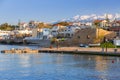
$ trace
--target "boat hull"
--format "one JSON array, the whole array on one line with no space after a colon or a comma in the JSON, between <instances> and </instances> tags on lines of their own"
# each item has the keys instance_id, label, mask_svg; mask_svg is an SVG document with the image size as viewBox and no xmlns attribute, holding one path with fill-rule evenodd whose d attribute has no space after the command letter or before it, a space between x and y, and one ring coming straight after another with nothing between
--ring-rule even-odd
<instances>
[{"instance_id":1,"label":"boat hull","mask_svg":"<svg viewBox=\"0 0 120 80\"><path fill-rule=\"evenodd\" d=\"M33 39L30 39L22 41L25 43L23 44L29 44L34 45L32 44L37 45L38 45L42 47L49 47L51 45L51 41L49 40L43 40L37 39L31 40Z\"/></svg>"}]
</instances>

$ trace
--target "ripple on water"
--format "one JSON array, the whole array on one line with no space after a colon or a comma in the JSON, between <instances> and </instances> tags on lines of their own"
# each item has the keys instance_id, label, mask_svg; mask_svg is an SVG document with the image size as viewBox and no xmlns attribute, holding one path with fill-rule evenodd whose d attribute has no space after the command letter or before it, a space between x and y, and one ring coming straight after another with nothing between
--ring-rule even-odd
<instances>
[{"instance_id":1,"label":"ripple on water","mask_svg":"<svg viewBox=\"0 0 120 80\"><path fill-rule=\"evenodd\" d=\"M85 55L80 55L62 54L52 54L41 53L37 54L21 54L23 55L17 54L0 54L0 80L119 80L120 78L120 73L119 75L120 69L120 58L118 57L95 56ZM15 46L5 46L3 44L0 50L4 49L8 49L12 47L17 47ZM114 63L110 62L114 59ZM19 47L21 46L16 46Z\"/></svg>"}]
</instances>

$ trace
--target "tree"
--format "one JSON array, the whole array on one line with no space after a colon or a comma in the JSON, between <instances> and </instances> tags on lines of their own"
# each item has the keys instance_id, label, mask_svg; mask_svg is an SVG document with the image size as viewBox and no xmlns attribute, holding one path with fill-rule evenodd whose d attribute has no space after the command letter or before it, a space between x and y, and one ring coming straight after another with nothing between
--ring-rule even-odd
<instances>
[{"instance_id":1,"label":"tree","mask_svg":"<svg viewBox=\"0 0 120 80\"><path fill-rule=\"evenodd\" d=\"M65 26L69 26L71 24L68 22L59 22L53 25L60 25Z\"/></svg>"},{"instance_id":2,"label":"tree","mask_svg":"<svg viewBox=\"0 0 120 80\"><path fill-rule=\"evenodd\" d=\"M8 24L9 23L5 23L0 25L0 30L2 30L11 31L15 29L15 27Z\"/></svg>"},{"instance_id":3,"label":"tree","mask_svg":"<svg viewBox=\"0 0 120 80\"><path fill-rule=\"evenodd\" d=\"M39 28L51 28L52 26L53 25L43 23L43 22L40 23L36 26Z\"/></svg>"}]
</instances>

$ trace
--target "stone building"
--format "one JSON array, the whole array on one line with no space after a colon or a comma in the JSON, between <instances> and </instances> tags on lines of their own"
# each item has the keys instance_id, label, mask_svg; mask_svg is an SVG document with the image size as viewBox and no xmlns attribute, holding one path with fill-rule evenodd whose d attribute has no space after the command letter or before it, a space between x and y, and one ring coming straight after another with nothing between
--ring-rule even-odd
<instances>
[{"instance_id":1,"label":"stone building","mask_svg":"<svg viewBox=\"0 0 120 80\"><path fill-rule=\"evenodd\" d=\"M90 28L84 28L86 29L82 29L75 33L73 37L72 38L65 41L60 42L60 45L63 46L79 46L79 44L88 44L101 43L103 40L105 36L107 39L113 39L116 35L116 33L112 31L107 31L102 29Z\"/></svg>"}]
</instances>

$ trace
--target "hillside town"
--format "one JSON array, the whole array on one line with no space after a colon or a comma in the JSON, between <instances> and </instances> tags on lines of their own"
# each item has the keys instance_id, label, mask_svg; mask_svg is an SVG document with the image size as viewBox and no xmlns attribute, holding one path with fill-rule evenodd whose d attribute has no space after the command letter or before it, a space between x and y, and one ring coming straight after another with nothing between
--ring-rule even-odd
<instances>
[{"instance_id":1,"label":"hillside town","mask_svg":"<svg viewBox=\"0 0 120 80\"><path fill-rule=\"evenodd\" d=\"M3 29L0 30L0 43L11 44L24 44L26 45L31 44L38 45L42 47L59 46L94 46L100 46L101 43L110 42L115 45L118 46L120 46L120 20L114 19L110 20L107 14L104 19L95 19L91 21L64 21L53 23L47 23L36 21L31 21L27 23L20 21L19 20L18 25L14 26L14 29L11 30L7 28Z\"/></svg>"}]
</instances>

